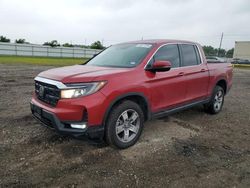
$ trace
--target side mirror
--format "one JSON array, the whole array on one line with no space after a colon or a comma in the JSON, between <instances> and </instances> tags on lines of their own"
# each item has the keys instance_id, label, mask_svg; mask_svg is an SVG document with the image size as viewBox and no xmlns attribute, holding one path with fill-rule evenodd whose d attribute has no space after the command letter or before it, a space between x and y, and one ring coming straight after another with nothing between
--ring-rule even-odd
<instances>
[{"instance_id":1,"label":"side mirror","mask_svg":"<svg viewBox=\"0 0 250 188\"><path fill-rule=\"evenodd\" d=\"M155 61L152 66L152 67L147 69L147 70L155 72L160 72L169 71L171 68L171 62L169 61Z\"/></svg>"}]
</instances>

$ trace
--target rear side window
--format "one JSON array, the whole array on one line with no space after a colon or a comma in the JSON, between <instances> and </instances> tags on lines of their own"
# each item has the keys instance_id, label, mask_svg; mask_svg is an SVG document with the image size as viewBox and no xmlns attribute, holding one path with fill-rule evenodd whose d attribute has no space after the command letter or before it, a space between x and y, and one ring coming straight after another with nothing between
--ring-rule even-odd
<instances>
[{"instance_id":1,"label":"rear side window","mask_svg":"<svg viewBox=\"0 0 250 188\"><path fill-rule=\"evenodd\" d=\"M180 65L180 62L178 46L174 44L170 44L172 45L166 45L162 47L158 50L154 56L154 61L161 60L166 60L171 62L172 66L172 68L177 67L181 66Z\"/></svg>"},{"instance_id":2,"label":"rear side window","mask_svg":"<svg viewBox=\"0 0 250 188\"><path fill-rule=\"evenodd\" d=\"M197 46L194 46L196 52L197 60L198 64L201 64L201 59L199 51Z\"/></svg>"},{"instance_id":3,"label":"rear side window","mask_svg":"<svg viewBox=\"0 0 250 188\"><path fill-rule=\"evenodd\" d=\"M182 66L189 66L196 65L200 64L200 60L197 53L197 50L194 45L185 44L181 44L180 46L182 53Z\"/></svg>"}]
</instances>

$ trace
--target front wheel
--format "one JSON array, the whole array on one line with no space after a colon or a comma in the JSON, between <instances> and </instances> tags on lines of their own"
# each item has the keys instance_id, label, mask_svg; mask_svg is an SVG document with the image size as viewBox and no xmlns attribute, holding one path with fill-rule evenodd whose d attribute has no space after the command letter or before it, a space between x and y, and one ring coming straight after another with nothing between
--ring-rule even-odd
<instances>
[{"instance_id":1,"label":"front wheel","mask_svg":"<svg viewBox=\"0 0 250 188\"><path fill-rule=\"evenodd\" d=\"M121 149L126 148L135 144L139 138L141 134L143 128L144 118L143 112L138 104L132 101L123 101L123 102L118 105L117 105L112 109L108 118L107 123L105 129L105 135L107 143L111 145Z\"/></svg>"},{"instance_id":2,"label":"front wheel","mask_svg":"<svg viewBox=\"0 0 250 188\"><path fill-rule=\"evenodd\" d=\"M224 101L224 91L222 87L218 86L216 86L213 92L213 94L211 98L210 102L204 105L205 109L205 111L211 114L216 114L220 112L222 108Z\"/></svg>"}]
</instances>

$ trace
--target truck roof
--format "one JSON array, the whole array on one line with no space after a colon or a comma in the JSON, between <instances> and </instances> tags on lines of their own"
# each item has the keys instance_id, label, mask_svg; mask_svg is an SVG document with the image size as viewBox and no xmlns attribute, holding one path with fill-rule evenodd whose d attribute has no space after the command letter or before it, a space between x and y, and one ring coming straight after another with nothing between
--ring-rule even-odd
<instances>
[{"instance_id":1,"label":"truck roof","mask_svg":"<svg viewBox=\"0 0 250 188\"><path fill-rule=\"evenodd\" d=\"M141 40L135 41L125 42L125 44L128 43L143 43L154 44L158 44L173 43L185 43L196 44L195 42L183 40L167 39L151 39L149 40Z\"/></svg>"}]
</instances>

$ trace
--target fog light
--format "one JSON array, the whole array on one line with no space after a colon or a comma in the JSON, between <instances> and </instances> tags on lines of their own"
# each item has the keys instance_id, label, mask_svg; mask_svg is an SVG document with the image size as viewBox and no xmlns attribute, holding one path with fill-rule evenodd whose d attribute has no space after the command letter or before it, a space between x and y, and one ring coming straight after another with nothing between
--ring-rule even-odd
<instances>
[{"instance_id":1,"label":"fog light","mask_svg":"<svg viewBox=\"0 0 250 188\"><path fill-rule=\"evenodd\" d=\"M85 129L87 127L86 123L81 123L83 124L71 124L69 125L73 128L80 129Z\"/></svg>"}]
</instances>

